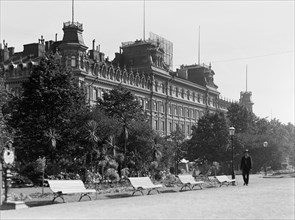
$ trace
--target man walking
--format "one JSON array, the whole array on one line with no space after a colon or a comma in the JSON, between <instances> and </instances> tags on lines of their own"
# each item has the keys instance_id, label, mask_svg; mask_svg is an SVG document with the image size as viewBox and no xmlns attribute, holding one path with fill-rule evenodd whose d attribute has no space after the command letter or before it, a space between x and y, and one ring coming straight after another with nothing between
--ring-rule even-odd
<instances>
[{"instance_id":1,"label":"man walking","mask_svg":"<svg viewBox=\"0 0 295 220\"><path fill-rule=\"evenodd\" d=\"M244 185L248 185L249 181L249 173L252 168L252 160L249 154L249 150L248 152L247 148L244 152L244 156L242 157L241 162L240 168L242 171L243 178L244 182Z\"/></svg>"}]
</instances>

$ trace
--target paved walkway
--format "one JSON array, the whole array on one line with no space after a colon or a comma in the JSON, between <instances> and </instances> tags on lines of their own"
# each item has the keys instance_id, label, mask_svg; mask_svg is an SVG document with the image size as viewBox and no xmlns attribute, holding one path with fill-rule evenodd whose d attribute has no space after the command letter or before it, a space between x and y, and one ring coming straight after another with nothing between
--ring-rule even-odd
<instances>
[{"instance_id":1,"label":"paved walkway","mask_svg":"<svg viewBox=\"0 0 295 220\"><path fill-rule=\"evenodd\" d=\"M101 200L77 202L73 203L57 204L25 209L0 211L0 220L13 219L97 219L248 219L294 219L294 178L261 178L261 175L250 175L250 186L243 186L241 176L236 176L239 181L238 186L206 188L199 190L179 192L175 191L166 191L160 194L155 194L148 196L139 196Z\"/></svg>"}]
</instances>

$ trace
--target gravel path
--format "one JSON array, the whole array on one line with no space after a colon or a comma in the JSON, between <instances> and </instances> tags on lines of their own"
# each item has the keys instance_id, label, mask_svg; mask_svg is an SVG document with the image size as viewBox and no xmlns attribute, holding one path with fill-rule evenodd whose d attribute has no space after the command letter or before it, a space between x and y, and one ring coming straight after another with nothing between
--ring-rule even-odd
<instances>
[{"instance_id":1,"label":"gravel path","mask_svg":"<svg viewBox=\"0 0 295 220\"><path fill-rule=\"evenodd\" d=\"M261 175L251 175L249 186L242 186L242 176L236 176L239 182L238 186L206 188L202 190L196 189L192 191L179 192L176 190L165 189L161 194L155 194L148 196L139 196L120 198L119 194L111 199L104 199L70 203L62 203L25 209L0 211L0 220L11 219L95 219L248 219L294 219L294 178L261 178Z\"/></svg>"}]
</instances>

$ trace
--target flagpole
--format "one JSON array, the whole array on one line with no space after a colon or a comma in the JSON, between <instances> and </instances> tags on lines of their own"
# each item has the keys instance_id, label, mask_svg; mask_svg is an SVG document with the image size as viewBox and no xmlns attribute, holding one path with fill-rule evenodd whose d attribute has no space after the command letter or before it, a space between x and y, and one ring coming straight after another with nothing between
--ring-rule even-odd
<instances>
[{"instance_id":1,"label":"flagpole","mask_svg":"<svg viewBox=\"0 0 295 220\"><path fill-rule=\"evenodd\" d=\"M247 63L246 65L246 93L247 91Z\"/></svg>"},{"instance_id":2,"label":"flagpole","mask_svg":"<svg viewBox=\"0 0 295 220\"><path fill-rule=\"evenodd\" d=\"M200 65L200 25L199 27L199 32L198 36L199 34L198 39L198 65Z\"/></svg>"},{"instance_id":3,"label":"flagpole","mask_svg":"<svg viewBox=\"0 0 295 220\"><path fill-rule=\"evenodd\" d=\"M74 23L74 0L72 0L72 23Z\"/></svg>"},{"instance_id":4,"label":"flagpole","mask_svg":"<svg viewBox=\"0 0 295 220\"><path fill-rule=\"evenodd\" d=\"M143 41L145 41L145 0L144 0L143 4L144 2L143 7Z\"/></svg>"}]
</instances>

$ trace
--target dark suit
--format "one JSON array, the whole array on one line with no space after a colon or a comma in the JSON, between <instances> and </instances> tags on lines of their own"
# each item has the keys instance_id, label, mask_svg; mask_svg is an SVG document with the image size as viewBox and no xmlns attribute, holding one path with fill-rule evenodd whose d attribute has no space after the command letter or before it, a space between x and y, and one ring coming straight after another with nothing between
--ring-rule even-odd
<instances>
[{"instance_id":1,"label":"dark suit","mask_svg":"<svg viewBox=\"0 0 295 220\"><path fill-rule=\"evenodd\" d=\"M252 160L250 156L249 155L246 159L246 156L243 156L241 160L241 163L240 168L242 171L243 178L244 182L244 185L248 185L249 181L249 173L252 168Z\"/></svg>"}]
</instances>

